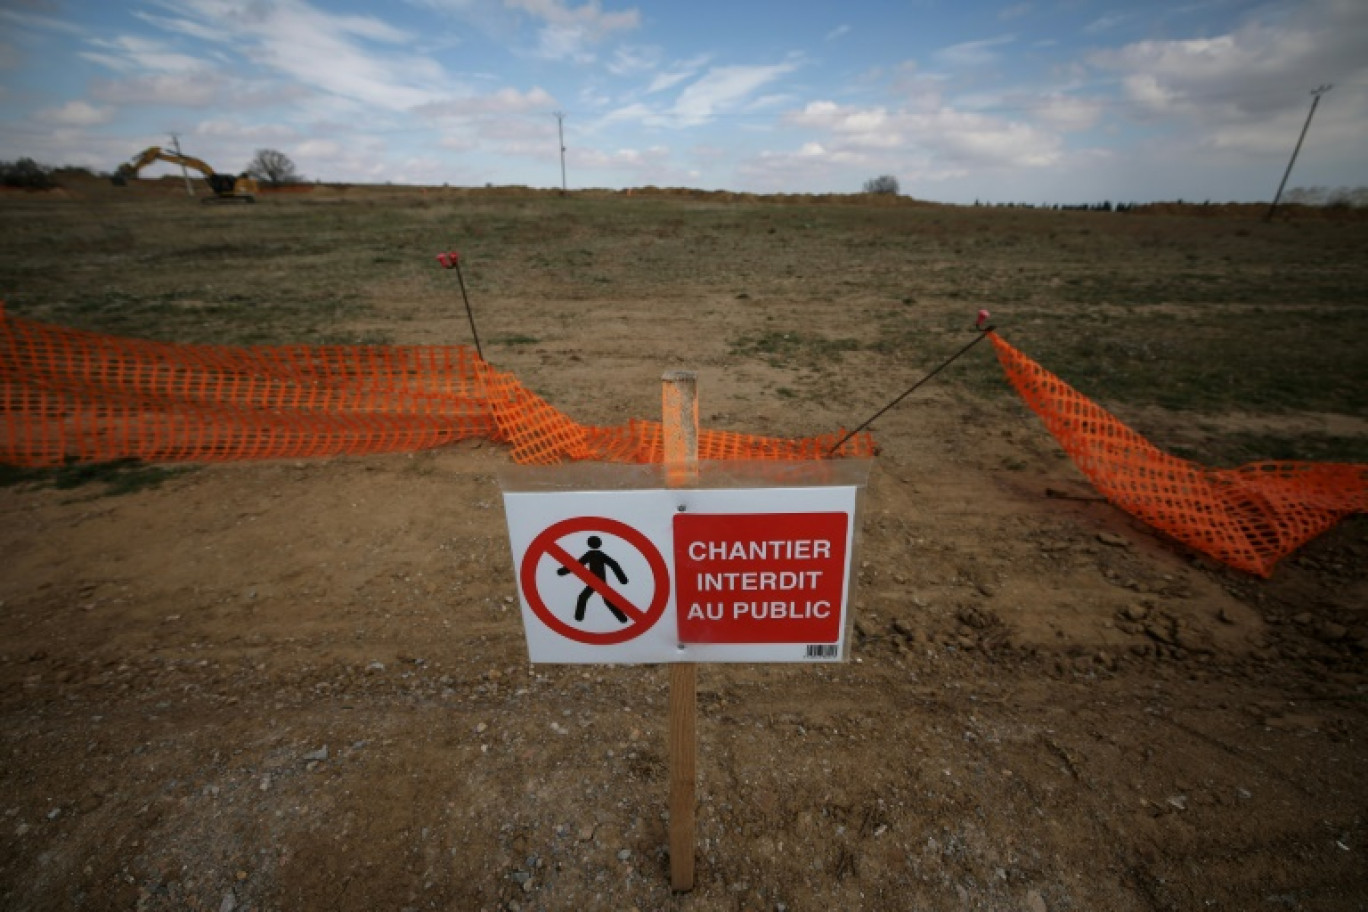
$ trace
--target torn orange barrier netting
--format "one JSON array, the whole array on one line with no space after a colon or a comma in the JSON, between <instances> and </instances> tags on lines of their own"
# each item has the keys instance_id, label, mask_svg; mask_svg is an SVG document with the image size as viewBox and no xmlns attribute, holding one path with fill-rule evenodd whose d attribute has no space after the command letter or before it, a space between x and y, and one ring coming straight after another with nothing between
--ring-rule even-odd
<instances>
[{"instance_id":1,"label":"torn orange barrier netting","mask_svg":"<svg viewBox=\"0 0 1368 912\"><path fill-rule=\"evenodd\" d=\"M5 315L0 305L0 462L31 467L135 457L147 461L218 461L415 451L478 436L510 444L514 461L543 466L573 459L648 464L663 459L660 422L634 420L619 428L578 425L521 385L513 375L497 371L466 346L212 346L142 341L53 326ZM699 459L791 461L825 459L841 433L792 440L706 430L699 434ZM872 456L873 438L862 434L843 444L836 456Z\"/></svg>"},{"instance_id":2,"label":"torn orange barrier netting","mask_svg":"<svg viewBox=\"0 0 1368 912\"><path fill-rule=\"evenodd\" d=\"M989 334L1008 379L1032 411L1036 413L1085 475L1110 502L1187 545L1233 567L1268 578L1277 561L1352 513L1368 512L1368 465L1281 461L1252 463L1234 469L1211 469L1162 452L1117 419L994 334Z\"/></svg>"}]
</instances>

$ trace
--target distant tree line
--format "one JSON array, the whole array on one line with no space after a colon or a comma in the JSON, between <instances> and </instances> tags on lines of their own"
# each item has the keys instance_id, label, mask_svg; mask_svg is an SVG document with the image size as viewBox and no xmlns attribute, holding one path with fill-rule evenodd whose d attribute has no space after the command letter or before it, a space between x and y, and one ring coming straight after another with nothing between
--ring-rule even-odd
<instances>
[{"instance_id":1,"label":"distant tree line","mask_svg":"<svg viewBox=\"0 0 1368 912\"><path fill-rule=\"evenodd\" d=\"M975 207L985 206L999 208L1013 208L1036 209L1059 211L1090 211L1113 212L1126 212L1141 204L1133 202L1118 203L1114 204L1109 200L1098 203L1064 204L1039 204L1014 202L984 203L980 200L976 199L974 203Z\"/></svg>"},{"instance_id":2,"label":"distant tree line","mask_svg":"<svg viewBox=\"0 0 1368 912\"><path fill-rule=\"evenodd\" d=\"M1368 187L1312 188L1295 188L1284 193L1282 200L1284 204L1296 204L1320 208L1368 208ZM985 202L977 198L973 203L974 207L1015 208L1066 211L1126 212L1144 204L1133 202L1113 202L1109 200L1093 203L1061 204L1014 202ZM1179 198L1173 202L1179 205L1211 206L1214 202L1210 199L1199 202Z\"/></svg>"},{"instance_id":3,"label":"distant tree line","mask_svg":"<svg viewBox=\"0 0 1368 912\"><path fill-rule=\"evenodd\" d=\"M1345 187L1334 188L1318 187L1304 187L1294 188L1283 194L1282 202L1316 207L1339 208L1368 208L1368 187L1362 186L1353 188Z\"/></svg>"},{"instance_id":4,"label":"distant tree line","mask_svg":"<svg viewBox=\"0 0 1368 912\"><path fill-rule=\"evenodd\" d=\"M41 165L31 158L24 157L14 161L0 162L0 186L29 189L49 189L57 186L51 168Z\"/></svg>"},{"instance_id":5,"label":"distant tree line","mask_svg":"<svg viewBox=\"0 0 1368 912\"><path fill-rule=\"evenodd\" d=\"M96 175L87 168L68 166L56 168L41 164L28 156L12 161L0 161L0 186L14 188L42 190L60 186L63 175L92 177ZM299 183L305 180L298 172L293 161L285 154L273 149L259 149L245 171L253 177L265 183L276 185Z\"/></svg>"}]
</instances>

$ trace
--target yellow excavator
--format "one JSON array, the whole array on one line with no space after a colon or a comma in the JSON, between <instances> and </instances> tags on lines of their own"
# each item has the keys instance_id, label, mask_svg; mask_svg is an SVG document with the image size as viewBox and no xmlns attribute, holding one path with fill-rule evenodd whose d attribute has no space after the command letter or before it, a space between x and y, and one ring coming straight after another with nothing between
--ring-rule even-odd
<instances>
[{"instance_id":1,"label":"yellow excavator","mask_svg":"<svg viewBox=\"0 0 1368 912\"><path fill-rule=\"evenodd\" d=\"M157 160L193 168L203 175L213 194L202 202L237 202L254 203L258 187L257 181L245 172L238 176L218 173L203 160L153 146L140 153L128 162L121 164L111 179L116 186L125 186L128 180L136 178L142 169Z\"/></svg>"}]
</instances>

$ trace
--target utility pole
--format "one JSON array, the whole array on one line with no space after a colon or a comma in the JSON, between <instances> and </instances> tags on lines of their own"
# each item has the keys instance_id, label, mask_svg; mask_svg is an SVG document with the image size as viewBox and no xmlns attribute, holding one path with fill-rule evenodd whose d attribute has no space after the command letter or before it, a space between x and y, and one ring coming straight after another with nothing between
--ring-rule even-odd
<instances>
[{"instance_id":1,"label":"utility pole","mask_svg":"<svg viewBox=\"0 0 1368 912\"><path fill-rule=\"evenodd\" d=\"M180 164L185 184L187 195L193 197L194 193L190 178L183 159ZM183 158L179 143L178 134L171 132L172 144L175 152L178 158Z\"/></svg>"},{"instance_id":2,"label":"utility pole","mask_svg":"<svg viewBox=\"0 0 1368 912\"><path fill-rule=\"evenodd\" d=\"M564 142L563 125L564 113L560 111L555 111L553 115L557 118L558 124L559 150L560 154L560 162L562 177L562 197L567 191L565 161L565 156L566 148Z\"/></svg>"},{"instance_id":3,"label":"utility pole","mask_svg":"<svg viewBox=\"0 0 1368 912\"><path fill-rule=\"evenodd\" d=\"M1304 139L1321 97L1332 88L1332 84L1323 84L1312 91L1313 101L1300 135L1272 203L1264 220L1271 220L1273 216Z\"/></svg>"}]
</instances>

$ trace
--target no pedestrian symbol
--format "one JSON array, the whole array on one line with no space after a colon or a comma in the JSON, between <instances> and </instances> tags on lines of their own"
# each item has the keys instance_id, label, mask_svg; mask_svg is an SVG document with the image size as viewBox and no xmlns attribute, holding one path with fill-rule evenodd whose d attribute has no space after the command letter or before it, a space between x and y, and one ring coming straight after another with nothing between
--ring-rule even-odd
<instances>
[{"instance_id":1,"label":"no pedestrian symbol","mask_svg":"<svg viewBox=\"0 0 1368 912\"><path fill-rule=\"evenodd\" d=\"M521 589L529 608L547 628L575 642L603 646L627 642L644 634L662 617L670 596L669 570L663 556L649 538L622 522L604 517L577 517L556 522L535 537L526 550L519 571ZM625 572L624 568L645 565L649 579L638 579L639 571Z\"/></svg>"}]
</instances>

